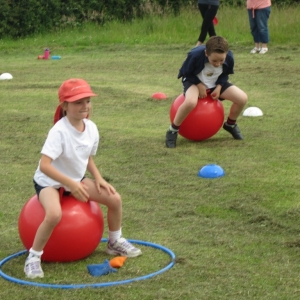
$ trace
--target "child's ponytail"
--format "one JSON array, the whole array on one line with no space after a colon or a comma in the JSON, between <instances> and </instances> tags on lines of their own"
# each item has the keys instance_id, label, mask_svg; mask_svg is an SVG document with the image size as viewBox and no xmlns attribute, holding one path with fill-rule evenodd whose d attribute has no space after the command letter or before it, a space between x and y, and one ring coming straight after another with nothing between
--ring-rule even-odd
<instances>
[{"instance_id":1,"label":"child's ponytail","mask_svg":"<svg viewBox=\"0 0 300 300\"><path fill-rule=\"evenodd\" d=\"M59 104L56 109L54 116L54 124L57 122L64 116L62 106L63 105Z\"/></svg>"}]
</instances>

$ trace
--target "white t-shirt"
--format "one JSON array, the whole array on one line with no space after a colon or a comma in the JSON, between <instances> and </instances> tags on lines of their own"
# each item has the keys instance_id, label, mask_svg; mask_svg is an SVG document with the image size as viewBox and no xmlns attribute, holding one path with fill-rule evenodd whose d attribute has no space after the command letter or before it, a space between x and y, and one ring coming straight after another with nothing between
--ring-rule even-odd
<instances>
[{"instance_id":1,"label":"white t-shirt","mask_svg":"<svg viewBox=\"0 0 300 300\"><path fill-rule=\"evenodd\" d=\"M215 67L208 62L209 63L205 63L205 67L204 68L197 76L201 82L205 85L206 85L207 89L213 88L216 87L216 82L218 78L222 73L223 72L223 68L221 64L219 67Z\"/></svg>"},{"instance_id":2,"label":"white t-shirt","mask_svg":"<svg viewBox=\"0 0 300 300\"><path fill-rule=\"evenodd\" d=\"M65 175L71 178L79 183L84 176L87 168L89 157L96 154L100 138L98 130L95 124L90 120L84 118L85 128L83 132L77 131L70 123L67 117L63 117L53 126L49 132L41 153L51 158L52 160L52 166ZM49 177L40 171L40 163L35 173L34 178L35 182L41 186L51 186L55 188L64 187L66 191L70 191L67 187Z\"/></svg>"}]
</instances>

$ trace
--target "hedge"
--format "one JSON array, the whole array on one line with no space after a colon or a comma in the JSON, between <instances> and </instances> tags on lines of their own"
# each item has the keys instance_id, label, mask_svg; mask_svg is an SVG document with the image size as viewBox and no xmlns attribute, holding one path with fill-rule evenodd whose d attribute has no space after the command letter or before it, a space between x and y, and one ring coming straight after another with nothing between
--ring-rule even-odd
<instances>
[{"instance_id":1,"label":"hedge","mask_svg":"<svg viewBox=\"0 0 300 300\"><path fill-rule=\"evenodd\" d=\"M183 6L196 6L197 0L101 0L12 0L0 0L0 38L6 37L17 38L64 28L72 26L79 26L85 22L95 22L99 24L103 24L114 19L120 20L125 22L137 18L141 18L148 14L158 14L171 13L178 14ZM245 5L245 0L221 0L221 5L229 5L240 6ZM298 0L272 0L272 4L283 5L288 5L294 3L298 3Z\"/></svg>"}]
</instances>

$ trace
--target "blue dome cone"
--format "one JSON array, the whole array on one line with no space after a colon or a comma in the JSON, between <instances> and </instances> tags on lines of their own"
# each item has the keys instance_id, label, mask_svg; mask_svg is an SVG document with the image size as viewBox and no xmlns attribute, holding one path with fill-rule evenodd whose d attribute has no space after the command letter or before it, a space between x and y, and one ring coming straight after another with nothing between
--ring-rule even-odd
<instances>
[{"instance_id":1,"label":"blue dome cone","mask_svg":"<svg viewBox=\"0 0 300 300\"><path fill-rule=\"evenodd\" d=\"M224 176L225 174L224 170L219 166L214 164L210 164L201 168L198 173L198 176L204 178L216 178Z\"/></svg>"}]
</instances>

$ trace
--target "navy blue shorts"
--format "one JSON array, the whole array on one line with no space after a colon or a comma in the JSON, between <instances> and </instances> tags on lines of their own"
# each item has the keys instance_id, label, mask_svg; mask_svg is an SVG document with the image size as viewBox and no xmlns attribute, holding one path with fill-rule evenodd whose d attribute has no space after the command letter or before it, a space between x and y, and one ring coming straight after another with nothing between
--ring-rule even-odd
<instances>
[{"instance_id":1,"label":"navy blue shorts","mask_svg":"<svg viewBox=\"0 0 300 300\"><path fill-rule=\"evenodd\" d=\"M196 85L188 81L182 81L183 87L183 94L185 95L186 92L190 86L194 85ZM225 90L231 86L232 86L232 84L228 82L226 82L221 88L220 94L222 94ZM212 93L213 92L215 88L212 88L207 90L208 93ZM219 98L220 101L226 100L223 98Z\"/></svg>"},{"instance_id":2,"label":"navy blue shorts","mask_svg":"<svg viewBox=\"0 0 300 300\"><path fill-rule=\"evenodd\" d=\"M33 180L35 190L38 198L39 198L39 195L42 189L47 188L39 185ZM72 193L68 191L64 191L63 195L68 196ZM84 176L81 181L85 178ZM59 187L57 190L59 191Z\"/></svg>"}]
</instances>

